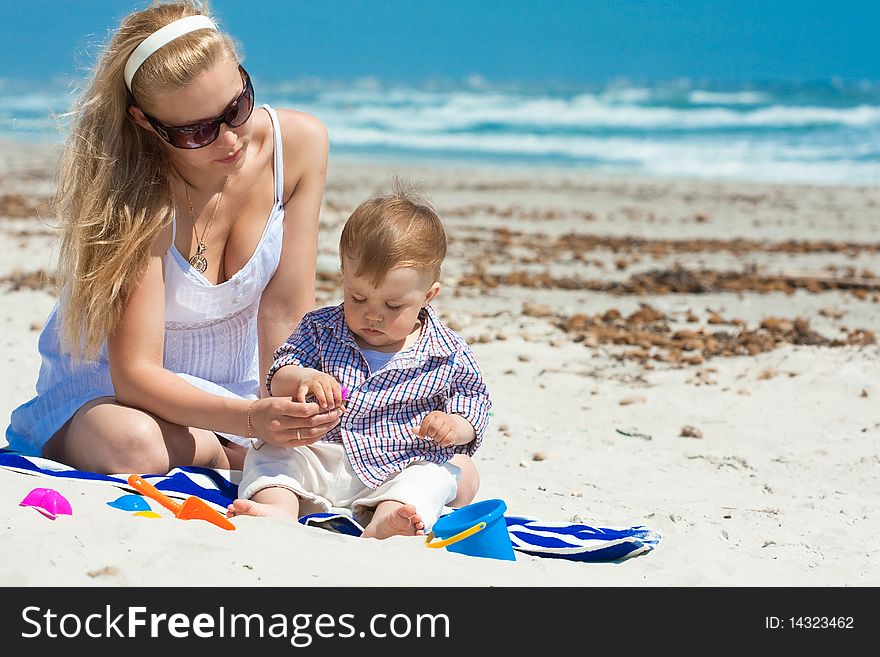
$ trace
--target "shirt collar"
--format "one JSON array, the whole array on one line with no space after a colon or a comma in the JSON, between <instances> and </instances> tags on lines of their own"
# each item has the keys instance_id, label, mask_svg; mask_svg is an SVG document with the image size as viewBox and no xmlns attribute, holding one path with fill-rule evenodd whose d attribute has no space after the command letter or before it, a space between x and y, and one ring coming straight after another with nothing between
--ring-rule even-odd
<instances>
[{"instance_id":1,"label":"shirt collar","mask_svg":"<svg viewBox=\"0 0 880 657\"><path fill-rule=\"evenodd\" d=\"M419 318L422 324L421 333L415 345L410 348L413 356L426 357L449 357L458 350L450 330L441 323L434 310L429 304L419 311ZM332 330L338 339L350 343L354 348L359 348L351 331L345 322L344 302L337 305L338 310L323 327Z\"/></svg>"}]
</instances>

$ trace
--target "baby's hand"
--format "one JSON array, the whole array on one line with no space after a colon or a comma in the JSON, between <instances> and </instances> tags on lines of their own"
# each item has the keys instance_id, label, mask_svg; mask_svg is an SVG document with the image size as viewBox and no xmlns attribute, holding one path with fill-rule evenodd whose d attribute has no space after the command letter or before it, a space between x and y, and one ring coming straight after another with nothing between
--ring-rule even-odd
<instances>
[{"instance_id":1,"label":"baby's hand","mask_svg":"<svg viewBox=\"0 0 880 657\"><path fill-rule=\"evenodd\" d=\"M423 420L421 424L417 429L412 429L413 433L421 437L430 439L442 447L448 447L457 443L457 437L458 429L453 416L441 411L431 411Z\"/></svg>"},{"instance_id":2,"label":"baby's hand","mask_svg":"<svg viewBox=\"0 0 880 657\"><path fill-rule=\"evenodd\" d=\"M305 403L312 394L316 402L322 410L327 410L342 406L344 400L341 386L335 378L328 374L309 368L304 368L295 388L297 392L293 400Z\"/></svg>"}]
</instances>

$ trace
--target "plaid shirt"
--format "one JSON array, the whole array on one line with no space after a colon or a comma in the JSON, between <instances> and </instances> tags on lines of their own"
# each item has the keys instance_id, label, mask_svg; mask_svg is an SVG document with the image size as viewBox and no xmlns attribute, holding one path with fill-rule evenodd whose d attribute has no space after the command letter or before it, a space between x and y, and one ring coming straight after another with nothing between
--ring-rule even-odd
<instances>
[{"instance_id":1,"label":"plaid shirt","mask_svg":"<svg viewBox=\"0 0 880 657\"><path fill-rule=\"evenodd\" d=\"M353 468L365 486L376 489L389 477L415 461L446 462L456 453L473 454L481 443L487 426L491 403L477 363L467 343L439 320L429 305L418 314L423 326L416 344L397 353L383 369L372 374L345 320L341 304L308 312L289 339L275 351L273 364L268 373L267 386L271 395L271 378L281 367L292 364L329 373L350 391L340 424L324 436L323 441L343 444ZM425 415L434 410L461 415L473 426L476 436L470 443L441 448L432 440L414 435L410 430L419 427Z\"/></svg>"}]
</instances>

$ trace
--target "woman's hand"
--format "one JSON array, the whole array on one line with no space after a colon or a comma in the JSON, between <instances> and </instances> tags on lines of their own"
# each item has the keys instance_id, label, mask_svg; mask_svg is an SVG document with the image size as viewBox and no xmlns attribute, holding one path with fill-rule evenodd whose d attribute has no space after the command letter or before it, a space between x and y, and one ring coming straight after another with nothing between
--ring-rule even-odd
<instances>
[{"instance_id":1,"label":"woman's hand","mask_svg":"<svg viewBox=\"0 0 880 657\"><path fill-rule=\"evenodd\" d=\"M265 442L280 447L294 447L308 445L318 441L340 423L341 409L336 408L322 413L317 403L303 403L280 397L267 397L259 400L252 404L249 415L252 437L261 439Z\"/></svg>"}]
</instances>

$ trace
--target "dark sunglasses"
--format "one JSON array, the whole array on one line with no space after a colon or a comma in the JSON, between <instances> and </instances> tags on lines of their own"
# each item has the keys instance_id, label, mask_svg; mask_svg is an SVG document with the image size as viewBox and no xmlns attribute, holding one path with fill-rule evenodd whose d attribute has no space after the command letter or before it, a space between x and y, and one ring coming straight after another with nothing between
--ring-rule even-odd
<instances>
[{"instance_id":1,"label":"dark sunglasses","mask_svg":"<svg viewBox=\"0 0 880 657\"><path fill-rule=\"evenodd\" d=\"M209 145L218 138L221 126L224 123L231 128L239 127L249 119L254 107L254 89L249 76L243 67L239 64L239 68L244 84L241 94L216 118L188 125L178 126L166 126L144 112L144 116L157 133L169 144L180 149L198 149ZM132 96L129 101L134 104Z\"/></svg>"}]
</instances>

